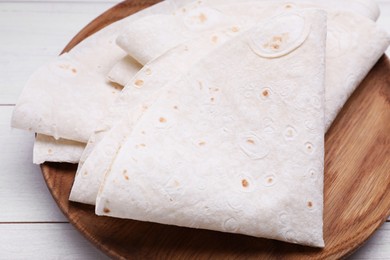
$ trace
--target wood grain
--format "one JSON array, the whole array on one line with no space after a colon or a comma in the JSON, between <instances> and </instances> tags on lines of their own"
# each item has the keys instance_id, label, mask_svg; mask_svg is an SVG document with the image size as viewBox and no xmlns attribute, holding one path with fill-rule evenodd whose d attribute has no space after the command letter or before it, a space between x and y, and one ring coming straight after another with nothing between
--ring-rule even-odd
<instances>
[{"instance_id":1,"label":"wood grain","mask_svg":"<svg viewBox=\"0 0 390 260\"><path fill-rule=\"evenodd\" d=\"M326 135L324 233L326 245L325 249L317 249L271 240L204 230L198 230L143 222L94 216L93 207L69 202L68 197L76 169L76 165L62 164L42 164L43 175L52 194L61 209L71 222L89 239L110 256L118 259L133 258L183 258L187 259L220 258L305 259L333 259L349 255L361 245L386 219L390 212L390 135L390 62L384 55L376 65L347 103ZM151 0L147 1L126 1L110 10L95 20L78 34L64 49L69 50L81 40L114 21L150 5L158 1Z\"/></svg>"}]
</instances>

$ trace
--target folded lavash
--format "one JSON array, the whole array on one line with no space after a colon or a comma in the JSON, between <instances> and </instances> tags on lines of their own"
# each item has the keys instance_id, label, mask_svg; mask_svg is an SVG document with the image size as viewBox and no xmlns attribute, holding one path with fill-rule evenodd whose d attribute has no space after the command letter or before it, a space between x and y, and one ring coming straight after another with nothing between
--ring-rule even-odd
<instances>
[{"instance_id":1,"label":"folded lavash","mask_svg":"<svg viewBox=\"0 0 390 260\"><path fill-rule=\"evenodd\" d=\"M325 89L325 106L326 130L330 125L337 113L354 89L376 61L382 54L389 44L389 36L381 30L372 22L358 15L342 12L328 12L328 33L326 57L327 69ZM99 142L115 123L118 117L111 114L107 117L110 123L99 123L105 126L96 131L99 135L92 144L88 144L87 149L83 154L82 160L79 166L70 198L71 200L94 205L97 192L102 179L114 158L118 145L124 134L119 135L114 131L106 136L102 146L98 146ZM172 67L172 61L168 61L164 66L164 59L170 55L163 55L158 60L161 70L153 69L153 78L162 75L175 75L169 71L177 67ZM130 95L126 105L115 107L117 115L124 115L127 109L131 111L137 111L137 108ZM141 89L137 89L136 82L146 77L141 75L134 77L126 88L135 89L141 93L151 86L146 83ZM186 59L191 62L193 58L186 56L178 59L178 68L185 68ZM286 92L295 91L299 86L286 82ZM239 34L240 32L229 27L225 30L229 34ZM193 57L201 57L201 50L197 50ZM111 156L106 155L107 146L111 152ZM189 40L188 45L201 39ZM213 36L207 36L211 45ZM161 82L165 82L167 77L162 76ZM307 127L311 126L312 122L306 121ZM142 94L144 99L147 100L147 95ZM356 68L352 72L351 67ZM305 99L299 102L305 103ZM355 25L360 24L358 29ZM360 64L358 68L355 63ZM137 97L137 101L142 100Z\"/></svg>"},{"instance_id":2,"label":"folded lavash","mask_svg":"<svg viewBox=\"0 0 390 260\"><path fill-rule=\"evenodd\" d=\"M356 12L365 15L375 21L379 15L379 10L377 5L373 2L369 5L362 5L362 3L370 3L367 1L347 0L343 1L333 0L329 1L311 0L279 1L270 1L266 0L258 1L234 1L204 0L202 1L196 1L179 9L172 15L165 15L147 16L134 22L127 27L126 32L120 35L117 40L118 45L141 64L145 64L157 57L167 50L197 35L202 32L218 27L229 24L229 19L238 15L242 15L256 17L269 17L278 12L281 12L286 9L297 7L317 7L332 12L343 11Z\"/></svg>"},{"instance_id":3,"label":"folded lavash","mask_svg":"<svg viewBox=\"0 0 390 260\"><path fill-rule=\"evenodd\" d=\"M97 197L96 214L102 215L243 234L269 238L318 247L324 247L322 235L324 130L324 102L326 15L323 11L306 9L299 12L288 12L257 25L249 31L229 41L193 66L187 73L166 84L157 99L139 119L132 132L122 144ZM286 91L286 82L299 87L292 92ZM305 122L311 122L309 128Z\"/></svg>"},{"instance_id":4,"label":"folded lavash","mask_svg":"<svg viewBox=\"0 0 390 260\"><path fill-rule=\"evenodd\" d=\"M126 59L126 75L134 76L137 70L142 66L129 56L120 48L116 45L115 40L128 24L139 18L152 14L171 13L178 8L178 4L168 0L153 6L108 26L88 37L77 45L69 52L59 57L54 61L39 68L30 78L14 110L12 121L12 126L55 137L53 138L43 137L36 140L34 151L34 157L36 162L57 160L67 162L75 162L77 156L68 153L70 147L74 146L73 140L86 143L96 122L99 113L107 107L115 98L107 94L107 89L119 93L105 78L107 74L120 59ZM69 111L73 118L68 117L64 118L56 115L60 108ZM88 109L91 104L94 108L97 104L101 104L101 110L92 113L91 117ZM71 67L71 81L66 76L66 69L56 67L60 62L62 67ZM78 151L81 145L77 144L73 148ZM58 94L66 92L64 96L59 97ZM63 89L57 92L58 87ZM44 78L49 74L48 79ZM51 152L47 153L49 148Z\"/></svg>"},{"instance_id":5,"label":"folded lavash","mask_svg":"<svg viewBox=\"0 0 390 260\"><path fill-rule=\"evenodd\" d=\"M327 10L338 11L348 11L357 13L376 21L379 16L379 8L375 1L367 0L345 0L341 1L305 0L283 1L267 0L256 1L250 0L241 1L231 0L226 1L224 0L214 0L192 1L172 0L180 10L182 13L187 11L185 5L192 2L196 5L205 4L211 7L216 7L225 6L231 4L236 5L232 9L235 13L230 15L234 15L242 9L246 9L248 13L248 4L252 14L256 14L259 10L259 8L264 9L265 6L277 3L282 4L290 4L294 3L303 4L310 4ZM132 66L132 63L128 63L127 59L122 59L118 64L113 67L109 74L110 80L118 83L124 86L132 78L126 75L126 66ZM153 50L147 50L145 58L139 53L144 50L145 46L141 46L142 49L132 48L128 53L136 55L143 65L152 60L149 56L153 54ZM153 34L158 34L158 30L147 32ZM164 32L168 29L161 23ZM157 48L157 55L153 56L157 57L159 52ZM138 42L136 38L134 42ZM170 29L170 34L173 32ZM126 49L128 44L125 44ZM136 49L135 52L131 50Z\"/></svg>"},{"instance_id":6,"label":"folded lavash","mask_svg":"<svg viewBox=\"0 0 390 260\"><path fill-rule=\"evenodd\" d=\"M37 134L33 150L33 164L41 164L47 161L52 162L57 162L78 163L84 150L86 145L82 143L74 141L61 139L56 140L54 137L41 134Z\"/></svg>"},{"instance_id":7,"label":"folded lavash","mask_svg":"<svg viewBox=\"0 0 390 260\"><path fill-rule=\"evenodd\" d=\"M179 10L173 15L158 15L145 17L129 25L125 33L118 37L117 42L126 52L137 60L146 61L160 55L170 48L177 45L202 32L211 30L217 27L220 28L229 27L233 30L239 30L265 18L287 10L317 6L328 9L328 42L330 46L327 51L327 62L333 61L327 66L332 72L332 77L327 77L326 103L332 104L326 107L326 128L327 130L350 95L363 79L387 48L389 44L389 37L387 33L376 26L373 21L356 13L333 10L346 9L346 3L338 4L340 1L325 2L321 1L297 1L297 4L283 2L274 4L267 1L248 2L232 4L216 4L209 6L207 0L186 6L185 12ZM379 15L379 11L370 11L365 14L374 19ZM350 0L351 7L355 3L359 6L367 1L358 1ZM366 10L375 10L376 3ZM149 33L154 30L159 33ZM163 28L170 28L169 32ZM211 4L216 0L210 0ZM167 33L172 31L176 33Z\"/></svg>"},{"instance_id":8,"label":"folded lavash","mask_svg":"<svg viewBox=\"0 0 390 260\"><path fill-rule=\"evenodd\" d=\"M130 68L126 67L129 63L128 59L131 58L128 56L124 56L120 59L126 61L119 65L124 66L121 70L127 70ZM158 99L159 103L158 101L156 105L154 105L155 110L153 111L158 111L157 107L160 105L163 106L166 104L159 98L157 98L161 95L156 95L152 98L155 99L153 100ZM162 90L163 96L170 96L172 95L174 96L176 95L165 91L168 87L166 87L165 87L163 92ZM51 141L47 138L47 136L42 136L42 138L41 139L39 135L37 139L43 142ZM130 77L127 75L122 79L122 81L118 83L123 84L128 81ZM248 185L248 180L247 182L246 178L244 183L244 179L241 183L243 186L243 187ZM52 149L45 147L41 149L45 149L49 151ZM337 54L340 55L346 55L345 53L341 52ZM105 67L105 71L107 71L107 69L111 67L112 63L110 66ZM63 142L57 142L60 146L64 144ZM138 146L137 149L141 147L145 147L143 143L142 145ZM344 44L344 48L345 47L345 43L344 43L336 44L337 45L342 45ZM353 82L354 80L354 75L351 76L352 80ZM104 208L103 211L105 211L109 210L108 208ZM134 122L134 118L133 118L128 122L132 122L132 119ZM251 143L255 140L250 139L251 142L249 143ZM120 77L120 75L116 75L116 77ZM59 141L63 141L63 139L59 139ZM75 142L75 145L80 145L80 143L76 144ZM202 146L204 145L202 141L201 147ZM145 111L146 113L148 109L145 109ZM310 200L310 205L312 205L312 203ZM340 46L336 46L336 50L338 47ZM359 74L360 72L360 71L356 73ZM342 50L342 48L338 48L341 50ZM166 119L162 120L162 121L166 121L164 120ZM122 125L122 127L124 126L126 125ZM366 69L365 67L363 70ZM367 58L369 56L368 54ZM136 69L133 70L136 71ZM181 82L180 79L179 82ZM352 83L355 84L355 83L356 82ZM162 123L161 121L159 122ZM129 178L124 178L127 179ZM215 228L210 228L213 229ZM342 31L341 33L343 33ZM333 58L335 58L334 56ZM348 95L347 93L346 95ZM148 113L150 113L149 111ZM146 118L145 120L147 120ZM146 125L148 125L147 123ZM245 182L245 186L244 184ZM186 225L185 223L184 225ZM278 237L277 239L279 239ZM295 242L297 242L296 240ZM152 103L151 104L152 106ZM122 121L123 123L123 120ZM115 167L115 164L114 165ZM175 184L176 186L176 183ZM286 236L285 237L286 239Z\"/></svg>"},{"instance_id":9,"label":"folded lavash","mask_svg":"<svg viewBox=\"0 0 390 260\"><path fill-rule=\"evenodd\" d=\"M108 113L100 123L82 155L70 195L70 200L90 204L95 204L97 192L104 174L110 166L116 151L119 143L128 135L131 129L130 125L134 125L138 119L157 98L162 87L174 78L185 73L194 64L231 38L235 37L236 33L227 30L227 31L214 32L192 40L173 49L146 65L133 79L131 84L125 87L113 106L109 109ZM115 126L116 130L108 131ZM120 122L124 120L126 123Z\"/></svg>"},{"instance_id":10,"label":"folded lavash","mask_svg":"<svg viewBox=\"0 0 390 260\"><path fill-rule=\"evenodd\" d=\"M159 4L147 10L109 26L105 28L81 43L72 50L75 57L81 59L98 72L104 74L112 67L112 64L120 58L120 62L112 68L109 74L109 79L114 82L124 85L140 67L130 56L126 55L123 58L123 52L113 44L120 28L132 21L149 14L162 13L169 13L175 8L182 6L192 1L181 1L175 4L175 0L168 3ZM66 151L62 151L62 147L53 137L51 143L48 138L45 138L45 143L39 143L42 139L37 139L34 151L35 157L41 157L40 161L53 161L55 157L59 161L77 162L77 156L72 156L72 159L66 157L71 154ZM347 6L352 10L367 16L374 20L379 16L379 10L377 6L374 2L360 1L343 1L337 4L329 3L324 4L329 7L336 6L332 9L342 8ZM68 142L66 139L61 139L61 143L71 148L73 140ZM96 55L96 46L100 46L104 49L109 50ZM51 147L50 156L46 159L43 155L48 154L46 147L49 143ZM207 4L222 5L216 0L208 0ZM245 1L241 7L245 9L245 5L253 5L252 1ZM299 1L302 2L310 2L315 3L319 1ZM74 148L79 150L80 146ZM229 2L222 2L225 4Z\"/></svg>"},{"instance_id":11,"label":"folded lavash","mask_svg":"<svg viewBox=\"0 0 390 260\"><path fill-rule=\"evenodd\" d=\"M105 112L115 99L120 90L110 85L106 80L104 76L90 69L85 65L72 58L70 54L63 54L54 61L37 69L29 79L13 111L12 120L12 126L18 128L24 129L51 136L57 139L62 138L86 143L88 140L102 114Z\"/></svg>"}]
</instances>

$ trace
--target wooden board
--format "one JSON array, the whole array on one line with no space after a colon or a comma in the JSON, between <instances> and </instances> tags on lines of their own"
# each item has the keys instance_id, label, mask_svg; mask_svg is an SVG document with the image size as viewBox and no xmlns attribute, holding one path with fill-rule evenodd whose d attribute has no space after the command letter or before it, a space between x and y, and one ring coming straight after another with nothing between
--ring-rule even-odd
<instances>
[{"instance_id":1,"label":"wooden board","mask_svg":"<svg viewBox=\"0 0 390 260\"><path fill-rule=\"evenodd\" d=\"M324 229L325 249L317 249L271 240L205 230L200 230L142 222L95 216L93 206L69 202L68 198L76 169L76 165L53 163L46 163L41 166L45 180L54 198L63 212L74 226L99 248L112 257L120 259L131 258L173 258L188 259L219 258L306 259L333 259L349 255L355 250L384 222L390 213L390 75L390 61L384 56L378 62L347 103L326 135ZM64 50L69 50L84 38L110 23L157 2L156 0L139 0L137 1L125 1L97 18L77 35Z\"/></svg>"}]
</instances>

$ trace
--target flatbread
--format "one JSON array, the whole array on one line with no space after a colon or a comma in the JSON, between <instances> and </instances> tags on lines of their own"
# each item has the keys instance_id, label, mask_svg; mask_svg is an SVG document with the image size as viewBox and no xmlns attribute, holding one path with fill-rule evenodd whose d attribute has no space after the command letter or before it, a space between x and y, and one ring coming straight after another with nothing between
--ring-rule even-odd
<instances>
[{"instance_id":1,"label":"flatbread","mask_svg":"<svg viewBox=\"0 0 390 260\"><path fill-rule=\"evenodd\" d=\"M340 11L353 12L364 16L374 21L378 19L380 12L378 4L374 1L368 0L349 0L339 1L333 0L329 1L317 0L304 0L286 1L264 0L259 1L247 0L237 2L236 0L204 0L202 1L195 2L195 6L201 4L216 8L223 6L234 5L234 7L227 10L220 10L229 15L235 15L243 10L246 15L256 16L264 11L259 9L263 9L267 6L278 3L280 5L291 5L292 3L309 5L313 5L324 8L329 11L336 12ZM132 48L130 44L137 43L140 40L136 37L132 37L133 29L129 27L129 34L125 34L119 38L118 43L130 54L129 57L133 55L139 59L144 64L158 56L159 50L165 46L152 45L152 48L144 49L145 45L140 48L133 46ZM121 61L119 64L114 66L111 73L110 78L113 81L125 86L127 82L121 75L127 75L126 68ZM163 33L167 31L167 27L164 23L160 23L162 30L157 29L144 34L154 35L151 37L162 39L168 37ZM178 8L178 12L184 13L188 11L185 5L191 3L191 1L173 0L172 1ZM131 60L127 66L132 66L133 62ZM169 34L172 38L172 27ZM129 80L132 78L128 77L126 78ZM194 4L189 8L192 9ZM130 49L126 46L130 46ZM133 26L137 27L138 25Z\"/></svg>"},{"instance_id":2,"label":"flatbread","mask_svg":"<svg viewBox=\"0 0 390 260\"><path fill-rule=\"evenodd\" d=\"M203 32L230 25L236 25L243 20L233 18L238 15L262 18L266 18L281 12L285 9L292 8L296 6L300 8L309 7L319 7L331 12L344 11L355 12L365 15L375 21L379 15L379 8L374 2L350 0L344 1L299 0L291 1L270 1L266 0L258 1L240 1L204 0L202 1L196 1L179 9L172 15L165 15L147 16L134 22L129 24L125 33L121 34L117 39L117 44L132 57L142 64L144 64L156 58L169 49Z\"/></svg>"},{"instance_id":3,"label":"flatbread","mask_svg":"<svg viewBox=\"0 0 390 260\"><path fill-rule=\"evenodd\" d=\"M261 6L272 4L289 5L287 4L310 5L315 6L318 8L326 10L335 12L342 11L352 12L366 17L376 22L380 14L380 10L378 5L376 1L368 0L329 0L325 1L321 0L294 0L290 1L282 0L242 0L238 2L235 0L203 0L196 3L194 0L195 5L200 4L205 4L212 7L217 7L223 5L228 5L232 4L239 8L248 9L248 5L256 8L252 9L255 13L257 7L263 8ZM179 2L182 0L174 0L174 2Z\"/></svg>"},{"instance_id":4,"label":"flatbread","mask_svg":"<svg viewBox=\"0 0 390 260\"><path fill-rule=\"evenodd\" d=\"M85 148L86 144L74 141L62 139L55 140L54 137L38 134L34 143L33 154L33 164L41 164L47 161L53 162L57 162L78 163Z\"/></svg>"},{"instance_id":5,"label":"flatbread","mask_svg":"<svg viewBox=\"0 0 390 260\"><path fill-rule=\"evenodd\" d=\"M345 12L338 12L336 13L328 13L328 27L326 64L326 68L325 115L325 129L329 128L350 96L387 49L390 43L390 35L385 31L380 28L373 22L360 16Z\"/></svg>"},{"instance_id":6,"label":"flatbread","mask_svg":"<svg viewBox=\"0 0 390 260\"><path fill-rule=\"evenodd\" d=\"M217 10L212 8L200 8L194 8L187 16L179 15L151 15L138 20L128 26L126 32L118 36L116 42L120 47L141 64L145 64L155 59L168 50L191 39L199 36L200 34L228 28L230 26L238 24L244 24L247 17L231 16L225 15ZM149 42L154 40L157 42Z\"/></svg>"},{"instance_id":7,"label":"flatbread","mask_svg":"<svg viewBox=\"0 0 390 260\"><path fill-rule=\"evenodd\" d=\"M171 14L178 7L177 3L170 0L166 0L159 3L113 23L100 30L84 40L74 47L70 52L74 58L80 60L94 70L106 76L107 74L119 60L125 57L127 54L116 45L115 40L126 28L130 24L144 17L154 14ZM189 2L186 0L185 3Z\"/></svg>"},{"instance_id":8,"label":"flatbread","mask_svg":"<svg viewBox=\"0 0 390 260\"><path fill-rule=\"evenodd\" d=\"M346 12L328 12L328 32L326 60L327 65L326 82L326 94L325 107L326 129L328 129L341 108L355 88L360 82L383 53L389 44L389 35L377 27L374 22L352 13ZM78 172L84 174L77 175L70 199L89 204L94 204L99 185L104 175L114 158L116 149L120 140L124 134L118 135L114 130L109 137L105 138L105 147L109 147L113 152L111 157L104 153L102 148L96 147L96 151L88 159L88 157L95 148L96 140L94 140L93 145L87 146L88 150L83 155L82 163L79 167ZM167 62L167 64L160 66L164 71L165 75L178 75L178 73L171 73L169 69L181 68L185 68L185 59L190 61L194 58L186 58L183 60L178 60L178 66L172 65L172 62ZM112 114L108 117L112 122L104 129L98 130L100 140L116 122L117 118ZM116 114L123 115L128 110L134 111L136 107L131 101L128 101L123 110L119 109ZM243 30L244 26L233 26L226 29L226 34L238 34ZM142 78L136 77L128 84L128 88L134 88L134 82ZM312 127L313 123L309 119L306 123L308 127ZM296 91L291 88L286 88L286 93ZM145 84L141 91L149 88L149 84ZM159 58L159 62L164 62L164 56ZM159 71L154 69L154 76L158 75ZM88 165L83 166L84 160L88 160ZM195 56L201 56L199 50ZM360 25L357 31L356 23ZM300 86L293 86L296 89ZM289 86L288 81L285 86ZM89 174L84 175L85 171ZM355 64L361 64L359 67ZM134 124L135 122L128 123Z\"/></svg>"},{"instance_id":9,"label":"flatbread","mask_svg":"<svg viewBox=\"0 0 390 260\"><path fill-rule=\"evenodd\" d=\"M115 88L107 82L104 76L98 73L93 71L67 54L63 54L48 65L42 67L35 71L31 76L24 89L13 112L11 125L16 128L24 129L51 136L57 139L62 138L86 143L93 132L98 121L115 99L120 90Z\"/></svg>"},{"instance_id":10,"label":"flatbread","mask_svg":"<svg viewBox=\"0 0 390 260\"><path fill-rule=\"evenodd\" d=\"M159 94L162 87L173 78L186 73L189 68L201 59L205 57L212 51L240 33L228 30L217 32L209 33L175 48L166 53L148 64L137 74L123 91L115 102L115 105L110 108L109 112L99 124L82 155L70 195L70 200L90 204L95 204L97 193L101 182L105 174L108 170L114 158L118 147L121 142L129 133L131 127L155 100ZM115 126L115 130L111 131L109 130Z\"/></svg>"},{"instance_id":11,"label":"flatbread","mask_svg":"<svg viewBox=\"0 0 390 260\"><path fill-rule=\"evenodd\" d=\"M142 65L135 60L131 57L131 56L127 55L126 56L119 60L108 73L107 77L109 81L116 83L122 86L125 86L136 74L136 73L142 69Z\"/></svg>"},{"instance_id":12,"label":"flatbread","mask_svg":"<svg viewBox=\"0 0 390 260\"><path fill-rule=\"evenodd\" d=\"M195 35L199 35L202 31L229 26L233 30L239 30L288 9L308 8L317 5L328 9L329 19L328 29L330 36L328 40L327 57L327 66L331 71L327 72L332 76L327 77L326 88L326 128L327 130L350 95L363 79L388 47L390 42L388 33L382 30L371 20L353 12L334 11L340 9L346 9L346 3L338 4L333 1L325 3L321 1L295 1L301 4L285 3L270 4L269 1L248 2L232 4L222 4L215 0L206 0L201 3L197 2L177 11L175 15L167 15L149 16L139 20L128 27L126 32L118 37L117 42L128 54L145 61L159 55L169 48L188 40ZM352 1L346 1L353 6L360 7L359 10L375 10L376 3L366 9L361 8L366 1ZM187 20L195 21L194 24L201 23L201 19L205 21L203 27L198 26L196 30L186 24ZM366 12L373 19L378 17L379 12ZM166 37L168 31L164 27L177 32ZM157 28L158 33L152 34L153 28Z\"/></svg>"},{"instance_id":13,"label":"flatbread","mask_svg":"<svg viewBox=\"0 0 390 260\"><path fill-rule=\"evenodd\" d=\"M198 63L185 75L167 84L156 101L136 124L131 134L122 145L97 197L96 214L196 228L202 228L269 238L318 247L324 247L322 234L323 181L324 133L324 102L326 15L323 11L307 9L300 12L289 12L269 20L227 43ZM299 85L292 94L285 92L286 82L290 82L289 86ZM305 125L308 120L314 123L315 131Z\"/></svg>"},{"instance_id":14,"label":"flatbread","mask_svg":"<svg viewBox=\"0 0 390 260\"><path fill-rule=\"evenodd\" d=\"M112 24L106 27L84 40L76 46L68 53L49 64L45 65L36 72L31 78L25 88L45 92L46 88L54 90L49 93L44 93L38 100L47 99L51 99L50 95L56 93L56 87L67 88L69 91L78 92L77 86L88 84L95 84L96 80L94 79L89 80L86 75L94 77L98 73L97 80L102 80L98 85L105 89L109 84L104 78L116 63L127 56L125 52L115 44L115 40L125 27L129 23L144 16L161 13L170 13L179 6L171 1L165 1ZM12 126L38 132L41 131L45 134L55 136L56 139L61 138L73 138L78 141L87 142L90 128L81 128L76 126L77 130L84 133L69 133L68 130L62 131L57 131L57 129L64 129L62 124L71 125L73 120L77 122L85 119L76 117L68 121L58 119L59 124L54 123L52 113L56 113L57 109L56 104L52 102L48 101L50 105L44 109L40 107L40 111L35 118L33 113L25 112L35 110L39 104L33 104L36 100L31 100L28 95L32 91L25 91L22 96L15 109ZM45 139L45 145L37 144L34 151L39 161L47 161L51 160L68 161L67 148L63 153L61 151L65 142L68 149L73 144L62 139L60 146L57 141L52 141ZM52 75L50 80L42 80L46 75L45 73L58 62L64 62L70 64L79 64L82 68L84 77L78 74L77 78L72 79L72 84L67 85L66 78ZM73 100L67 100L62 96L60 102L72 104L71 111L79 111L74 113L83 115L85 108L79 108L74 104L79 100L81 105L84 99L77 95L73 95L77 97ZM131 77L135 75L138 64L132 67L127 64L126 73ZM49 155L45 158L47 150L46 147L50 143L51 148L58 156ZM46 117L41 118L41 114L50 114L50 120L46 121ZM19 110L21 102L24 102L23 107L24 112ZM96 87L93 92L100 92L102 88ZM18 114L19 114L31 116L27 118L19 117ZM89 100L86 102L100 102L100 100ZM29 123L18 122L24 120L28 121ZM71 94L65 96L73 99ZM57 102L59 97L53 97ZM73 149L79 149L78 144ZM76 81L77 85L71 85ZM62 153L65 157L61 158ZM83 89L80 93L84 93ZM101 94L105 94L104 90ZM109 102L110 98L106 101Z\"/></svg>"}]
</instances>

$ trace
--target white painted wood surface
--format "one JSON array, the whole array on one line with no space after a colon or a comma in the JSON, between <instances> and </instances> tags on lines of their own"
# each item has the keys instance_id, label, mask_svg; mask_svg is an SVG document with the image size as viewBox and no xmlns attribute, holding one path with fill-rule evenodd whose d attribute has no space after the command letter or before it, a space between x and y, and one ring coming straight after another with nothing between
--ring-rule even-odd
<instances>
[{"instance_id":1,"label":"white painted wood surface","mask_svg":"<svg viewBox=\"0 0 390 260\"><path fill-rule=\"evenodd\" d=\"M54 58L77 32L94 18L110 7L119 2L119 0L79 0L67 1L45 0L6 1L0 0L0 152L0 259L108 259L104 255L79 234L67 221L54 202L44 183L39 167L32 164L32 147L34 134L10 128L9 123L13 107L29 75L40 65ZM390 259L390 222L386 222L363 247L358 250L350 259ZM390 0L380 2L382 13L378 23L390 32Z\"/></svg>"}]
</instances>

